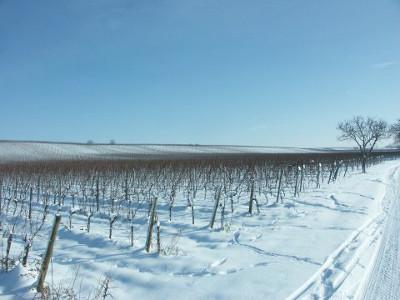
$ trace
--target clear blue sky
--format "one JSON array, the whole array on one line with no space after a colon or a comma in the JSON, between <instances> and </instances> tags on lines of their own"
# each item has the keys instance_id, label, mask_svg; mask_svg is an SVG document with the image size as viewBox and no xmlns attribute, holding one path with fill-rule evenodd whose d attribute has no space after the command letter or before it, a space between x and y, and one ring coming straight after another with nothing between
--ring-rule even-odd
<instances>
[{"instance_id":1,"label":"clear blue sky","mask_svg":"<svg viewBox=\"0 0 400 300\"><path fill-rule=\"evenodd\" d=\"M336 123L357 114L383 118L390 122L400 117L400 0L242 0L56 0L0 0L0 139L23 139L38 140L107 142L111 139L121 142L278 145L283 146L328 146L343 145L337 141Z\"/></svg>"}]
</instances>

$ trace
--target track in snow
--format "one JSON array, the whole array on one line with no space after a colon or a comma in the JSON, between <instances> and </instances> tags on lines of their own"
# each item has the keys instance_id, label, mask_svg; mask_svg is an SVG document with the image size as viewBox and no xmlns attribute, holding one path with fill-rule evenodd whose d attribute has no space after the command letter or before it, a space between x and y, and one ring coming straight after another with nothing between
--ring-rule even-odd
<instances>
[{"instance_id":1,"label":"track in snow","mask_svg":"<svg viewBox=\"0 0 400 300\"><path fill-rule=\"evenodd\" d=\"M383 200L383 211L372 218L356 231L328 257L320 269L306 282L289 296L286 300L314 299L322 300L329 299L386 300L400 300L400 167L393 169L385 184L386 190Z\"/></svg>"},{"instance_id":2,"label":"track in snow","mask_svg":"<svg viewBox=\"0 0 400 300\"><path fill-rule=\"evenodd\" d=\"M400 299L400 176L400 172L397 172L397 176L393 176L391 183L388 189L386 198L388 202L385 209L387 214L387 219L384 231L378 251L365 283L360 290L358 298L365 300L395 300Z\"/></svg>"}]
</instances>

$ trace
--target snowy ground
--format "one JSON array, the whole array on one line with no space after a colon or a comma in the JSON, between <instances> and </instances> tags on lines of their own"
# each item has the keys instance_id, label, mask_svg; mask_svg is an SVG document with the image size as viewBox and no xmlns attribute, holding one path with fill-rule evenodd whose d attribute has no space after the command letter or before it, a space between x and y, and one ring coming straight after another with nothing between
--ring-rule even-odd
<instances>
[{"instance_id":1,"label":"snowy ground","mask_svg":"<svg viewBox=\"0 0 400 300\"><path fill-rule=\"evenodd\" d=\"M172 223L167 222L167 207L160 204L162 236L162 246L169 255L147 254L144 250L147 217L143 212L135 219L135 247L128 246L129 226L121 222L115 225L113 240L108 239L108 223L106 217L94 216L90 235L84 231L86 219L78 215L73 221L73 227L71 231L66 226L68 222L67 211L62 211L63 221L55 247L53 259L47 282L56 285L60 283L66 286L71 285L78 270L74 285L84 296L95 288L103 276L111 277L111 292L115 299L326 299L352 299L365 286L372 286L365 283L364 276L370 268L369 263L376 254L387 215L382 209L382 202L386 192L396 179L394 173L400 165L398 161L392 161L370 168L367 174L354 174L329 185L323 184L320 189L304 193L297 198L286 198L284 205L269 207L262 205L260 214L249 216L244 202L231 217L230 226L213 230L208 228L213 200L197 201L196 225L191 225L190 210L182 200L176 206ZM45 250L48 230L33 244L33 254L30 261L30 272L19 266L12 272L0 274L0 299L32 299L35 269L35 262ZM48 226L53 221L49 217Z\"/></svg>"},{"instance_id":2,"label":"snowy ground","mask_svg":"<svg viewBox=\"0 0 400 300\"><path fill-rule=\"evenodd\" d=\"M400 299L400 215L400 169L389 178L391 183L388 189L384 202L384 207L386 218L385 226L383 229L384 232L378 249L375 255L364 282L361 286L357 294L360 299L379 299L383 300Z\"/></svg>"}]
</instances>

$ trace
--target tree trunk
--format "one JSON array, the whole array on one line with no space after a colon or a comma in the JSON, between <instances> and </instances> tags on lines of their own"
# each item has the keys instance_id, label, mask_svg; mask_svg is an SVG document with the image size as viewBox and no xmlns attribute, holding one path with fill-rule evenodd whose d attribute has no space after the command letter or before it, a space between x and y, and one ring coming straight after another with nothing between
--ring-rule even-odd
<instances>
[{"instance_id":1,"label":"tree trunk","mask_svg":"<svg viewBox=\"0 0 400 300\"><path fill-rule=\"evenodd\" d=\"M367 158L366 154L363 154L362 159L362 173L366 173L366 166Z\"/></svg>"}]
</instances>

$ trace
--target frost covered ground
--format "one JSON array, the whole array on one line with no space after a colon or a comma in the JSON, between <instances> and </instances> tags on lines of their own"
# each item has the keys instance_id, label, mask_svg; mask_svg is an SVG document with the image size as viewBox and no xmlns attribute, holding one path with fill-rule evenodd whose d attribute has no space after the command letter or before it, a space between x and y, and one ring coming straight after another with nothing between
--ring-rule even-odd
<instances>
[{"instance_id":1,"label":"frost covered ground","mask_svg":"<svg viewBox=\"0 0 400 300\"><path fill-rule=\"evenodd\" d=\"M260 205L261 213L249 216L247 205L239 206L223 228L210 229L209 225L213 199L197 202L196 224L192 226L190 208L182 201L178 201L174 209L173 223L168 223L168 207L161 202L159 208L163 254L147 254L144 250L147 221L146 211L139 211L135 224L135 245L131 247L128 239L130 227L122 222L117 222L113 231L113 240L108 240L108 219L101 215L94 215L90 234L86 233L86 217L74 215L72 231L68 229L68 210L62 210L62 223L55 246L53 259L47 279L48 284L67 287L73 285L83 298L93 292L105 276L110 278L111 295L116 299L323 299L331 297L335 299L352 299L365 283L369 263L376 254L386 216L382 209L382 200L400 162L390 161L370 168L367 174L354 173L331 184L322 183L321 188L300 194L297 198L286 197L283 205L270 206ZM46 223L47 228L35 242L28 269L18 266L10 273L0 273L0 299L32 299L40 255L44 253L56 206L54 206L52 215ZM18 252L21 245L15 244L13 251ZM7 243L3 236L2 243Z\"/></svg>"}]
</instances>

